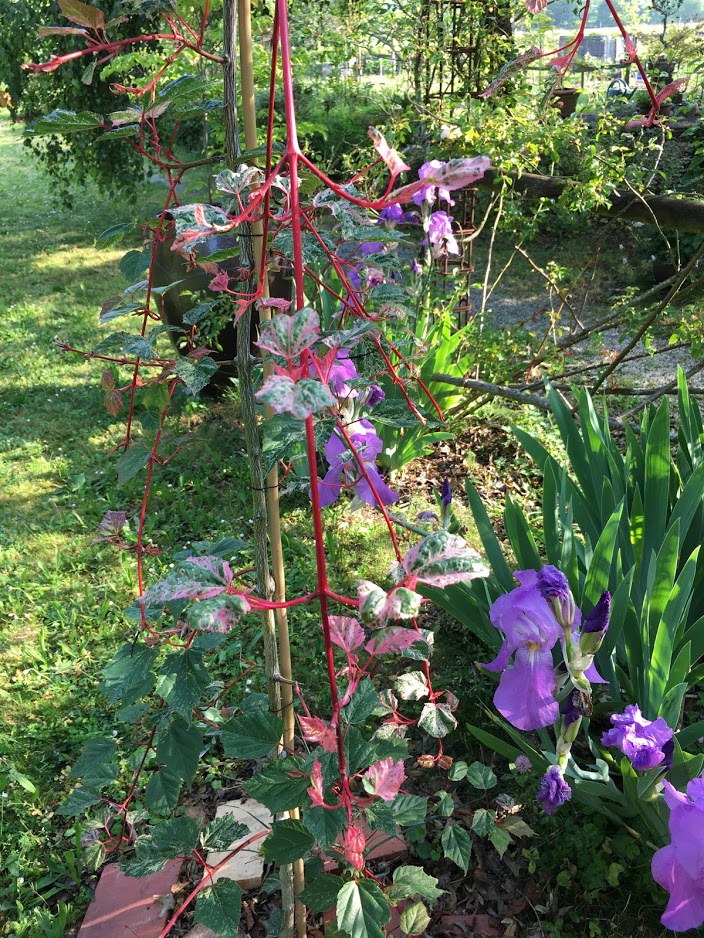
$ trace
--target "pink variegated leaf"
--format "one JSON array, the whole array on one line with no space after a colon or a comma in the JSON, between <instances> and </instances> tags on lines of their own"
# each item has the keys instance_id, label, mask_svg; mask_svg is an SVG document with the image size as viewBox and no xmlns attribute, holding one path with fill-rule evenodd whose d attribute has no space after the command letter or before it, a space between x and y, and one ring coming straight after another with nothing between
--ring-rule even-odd
<instances>
[{"instance_id":1,"label":"pink variegated leaf","mask_svg":"<svg viewBox=\"0 0 704 938\"><path fill-rule=\"evenodd\" d=\"M258 400L270 405L276 414L289 413L300 419L305 419L326 407L333 406L336 400L329 388L318 380L305 378L296 382L287 375L274 375L267 378L261 390L255 395Z\"/></svg>"},{"instance_id":2,"label":"pink variegated leaf","mask_svg":"<svg viewBox=\"0 0 704 938\"><path fill-rule=\"evenodd\" d=\"M98 537L91 543L96 543L105 539L119 535L123 528L126 522L126 512L122 511L111 511L106 512L101 521L98 528Z\"/></svg>"},{"instance_id":3,"label":"pink variegated leaf","mask_svg":"<svg viewBox=\"0 0 704 938\"><path fill-rule=\"evenodd\" d=\"M574 57L573 51L561 56L557 56L550 60L549 65L557 71L560 72L564 72L570 65Z\"/></svg>"},{"instance_id":4,"label":"pink variegated leaf","mask_svg":"<svg viewBox=\"0 0 704 938\"><path fill-rule=\"evenodd\" d=\"M363 644L365 639L365 633L359 622L354 618L342 616L329 616L330 628L330 636L333 643L347 651L352 651Z\"/></svg>"},{"instance_id":5,"label":"pink variegated leaf","mask_svg":"<svg viewBox=\"0 0 704 938\"><path fill-rule=\"evenodd\" d=\"M368 129L368 135L372 140L375 148L391 173L392 182L401 172L410 171L410 167L403 160L399 153L394 149L388 146L384 137L376 128L370 126Z\"/></svg>"},{"instance_id":6,"label":"pink variegated leaf","mask_svg":"<svg viewBox=\"0 0 704 938\"><path fill-rule=\"evenodd\" d=\"M435 185L451 191L468 186L483 176L491 167L491 163L488 157L481 156L472 158L451 159L424 177L425 184Z\"/></svg>"},{"instance_id":7,"label":"pink variegated leaf","mask_svg":"<svg viewBox=\"0 0 704 938\"><path fill-rule=\"evenodd\" d=\"M364 868L364 850L366 846L366 837L363 830L359 827L355 825L350 825L343 840L343 854L344 858L355 870L360 871Z\"/></svg>"},{"instance_id":8,"label":"pink variegated leaf","mask_svg":"<svg viewBox=\"0 0 704 938\"><path fill-rule=\"evenodd\" d=\"M306 717L300 716L299 720L303 734L305 740L322 746L325 751L334 752L337 750L337 742L335 730L319 717Z\"/></svg>"},{"instance_id":9,"label":"pink variegated leaf","mask_svg":"<svg viewBox=\"0 0 704 938\"><path fill-rule=\"evenodd\" d=\"M403 566L408 577L431 586L442 588L451 584L489 575L489 570L477 553L468 546L464 540L441 529L425 538L407 552L403 561Z\"/></svg>"},{"instance_id":10,"label":"pink variegated leaf","mask_svg":"<svg viewBox=\"0 0 704 938\"><path fill-rule=\"evenodd\" d=\"M83 28L69 27L43 27L38 30L37 34L37 38L44 38L53 35L88 35L87 30Z\"/></svg>"},{"instance_id":11,"label":"pink variegated leaf","mask_svg":"<svg viewBox=\"0 0 704 938\"><path fill-rule=\"evenodd\" d=\"M269 298L265 298L259 299L256 303L257 308L274 308L283 311L287 311L292 304L292 301L277 297L271 297Z\"/></svg>"},{"instance_id":12,"label":"pink variegated leaf","mask_svg":"<svg viewBox=\"0 0 704 938\"><path fill-rule=\"evenodd\" d=\"M377 655L400 652L423 639L414 629L399 627L392 627L383 631L375 633L365 646L366 651L371 655Z\"/></svg>"},{"instance_id":13,"label":"pink variegated leaf","mask_svg":"<svg viewBox=\"0 0 704 938\"><path fill-rule=\"evenodd\" d=\"M227 633L238 623L241 617L249 612L251 607L245 597L238 595L221 594L221 595L195 603L188 609L187 616L188 624L193 628L201 631Z\"/></svg>"},{"instance_id":14,"label":"pink variegated leaf","mask_svg":"<svg viewBox=\"0 0 704 938\"><path fill-rule=\"evenodd\" d=\"M686 84L688 80L687 78L682 78L676 80L662 88L656 95L656 99L659 105L672 95L678 92L680 88Z\"/></svg>"},{"instance_id":15,"label":"pink variegated leaf","mask_svg":"<svg viewBox=\"0 0 704 938\"><path fill-rule=\"evenodd\" d=\"M229 587L232 583L234 576L230 566L228 562L217 557L213 556L192 556L187 559L188 565L192 564L199 568L211 577L213 582Z\"/></svg>"},{"instance_id":16,"label":"pink variegated leaf","mask_svg":"<svg viewBox=\"0 0 704 938\"><path fill-rule=\"evenodd\" d=\"M547 7L548 0L525 0L525 5L528 11L534 14L541 12Z\"/></svg>"},{"instance_id":17,"label":"pink variegated leaf","mask_svg":"<svg viewBox=\"0 0 704 938\"><path fill-rule=\"evenodd\" d=\"M398 587L388 593L382 611L381 621L413 618L418 614L423 598L421 595L406 587Z\"/></svg>"},{"instance_id":18,"label":"pink variegated leaf","mask_svg":"<svg viewBox=\"0 0 704 938\"><path fill-rule=\"evenodd\" d=\"M319 807L325 805L324 797L324 793L321 764L317 758L315 758L311 777L312 785L307 789L307 793L311 801L312 807Z\"/></svg>"},{"instance_id":19,"label":"pink variegated leaf","mask_svg":"<svg viewBox=\"0 0 704 938\"><path fill-rule=\"evenodd\" d=\"M378 761L367 770L361 778L365 789L370 795L374 795L389 803L395 799L405 778L404 764L402 760L395 762L390 758Z\"/></svg>"},{"instance_id":20,"label":"pink variegated leaf","mask_svg":"<svg viewBox=\"0 0 704 938\"><path fill-rule=\"evenodd\" d=\"M542 57L543 53L538 47L534 47L520 55L502 67L496 78L478 97L483 98L488 98L494 95L506 82L532 62Z\"/></svg>"},{"instance_id":21,"label":"pink variegated leaf","mask_svg":"<svg viewBox=\"0 0 704 938\"><path fill-rule=\"evenodd\" d=\"M312 308L304 307L292 315L282 314L276 315L262 325L259 339L255 344L261 348L286 359L290 361L299 357L304 350L313 346L318 339L320 330L318 314Z\"/></svg>"},{"instance_id":22,"label":"pink variegated leaf","mask_svg":"<svg viewBox=\"0 0 704 938\"><path fill-rule=\"evenodd\" d=\"M103 28L105 24L103 12L99 9L84 3L79 0L58 0L61 13L72 22L79 24L77 25L96 29Z\"/></svg>"},{"instance_id":23,"label":"pink variegated leaf","mask_svg":"<svg viewBox=\"0 0 704 938\"><path fill-rule=\"evenodd\" d=\"M624 34L625 49L627 57L627 62L633 62L637 55L637 50L635 45L629 34Z\"/></svg>"},{"instance_id":24,"label":"pink variegated leaf","mask_svg":"<svg viewBox=\"0 0 704 938\"><path fill-rule=\"evenodd\" d=\"M208 289L214 292L226 292L229 287L229 275L225 269L219 269L215 277L211 281L208 286Z\"/></svg>"}]
</instances>

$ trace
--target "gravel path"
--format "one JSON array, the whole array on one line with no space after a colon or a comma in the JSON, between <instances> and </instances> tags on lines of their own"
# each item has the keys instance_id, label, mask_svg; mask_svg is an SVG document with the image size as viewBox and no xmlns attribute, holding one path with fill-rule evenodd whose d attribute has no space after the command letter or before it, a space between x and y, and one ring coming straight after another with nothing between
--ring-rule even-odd
<instances>
[{"instance_id":1,"label":"gravel path","mask_svg":"<svg viewBox=\"0 0 704 938\"><path fill-rule=\"evenodd\" d=\"M621 364L615 373L620 384L636 387L657 387L676 379L678 365L686 371L697 363L688 349L670 348L666 338L656 337L653 342L656 349L668 349L655 355L647 354L641 341L628 356L634 358ZM487 307L487 324L499 329L521 327L529 333L542 337L550 326L549 301L545 296L537 296L518 298L494 294L490 297ZM629 337L621 335L619 329L609 329L572 347L572 361L575 368L591 363L607 363L628 344ZM561 330L569 330L574 324L570 312L564 309L558 325ZM700 361L703 371L689 379L691 388L704 389L704 363ZM592 319L597 320L606 314L607 310L600 309L593 311ZM481 304L481 295L472 298L477 310Z\"/></svg>"}]
</instances>

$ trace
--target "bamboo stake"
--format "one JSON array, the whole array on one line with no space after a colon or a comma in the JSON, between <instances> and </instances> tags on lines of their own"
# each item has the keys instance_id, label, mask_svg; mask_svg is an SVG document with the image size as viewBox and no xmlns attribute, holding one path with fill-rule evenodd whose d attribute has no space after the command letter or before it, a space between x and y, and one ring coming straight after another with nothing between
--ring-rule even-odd
<instances>
[{"instance_id":1,"label":"bamboo stake","mask_svg":"<svg viewBox=\"0 0 704 938\"><path fill-rule=\"evenodd\" d=\"M238 0L240 70L244 135L246 150L257 148L257 132L251 25L251 0ZM283 745L289 752L294 748L295 722L291 654L287 610L279 607L275 612L278 632L280 673L283 681L280 688L284 724ZM268 512L269 535L274 581L274 599L284 602L286 595L285 572L281 534L278 467L274 466L266 476L266 500ZM281 869L282 899L285 932L293 933L293 924L289 920L290 908L295 904L295 927L297 938L306 938L306 908L292 896L298 896L304 888L304 868L302 860L297 860L291 869L287 867ZM254 257L254 270L260 270L263 250L263 227L261 221L255 221L252 226ZM268 307L260 307L260 318L265 321L272 316ZM268 276L264 275L262 286L264 298L269 296ZM273 366L267 362L264 366L264 378L273 373ZM265 421L273 417L272 408L265 406ZM301 816L297 808L289 813L294 818Z\"/></svg>"},{"instance_id":2,"label":"bamboo stake","mask_svg":"<svg viewBox=\"0 0 704 938\"><path fill-rule=\"evenodd\" d=\"M251 304L240 318L237 329L237 361L241 406L252 488L253 540L258 589L263 598L272 599L275 589L269 566L267 522L267 506L261 446L253 388L253 377L250 344L252 309ZM223 9L224 53L224 83L226 142L227 166L234 167L240 152L237 106L237 20L235 12L235 0L224 0ZM271 610L262 610L261 615L265 662L265 671L270 710L275 713L281 713L282 705L275 618ZM285 866L281 872L284 925L281 934L282 938L293 938L293 894L292 883L286 890L287 878ZM250 226L242 225L240 239L242 264L254 270L253 231Z\"/></svg>"}]
</instances>

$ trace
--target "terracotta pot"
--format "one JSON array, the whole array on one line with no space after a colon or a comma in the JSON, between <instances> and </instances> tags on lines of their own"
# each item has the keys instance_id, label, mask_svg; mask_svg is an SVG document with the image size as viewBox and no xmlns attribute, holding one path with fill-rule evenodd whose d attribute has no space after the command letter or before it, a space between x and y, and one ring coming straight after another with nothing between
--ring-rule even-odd
<instances>
[{"instance_id":1,"label":"terracotta pot","mask_svg":"<svg viewBox=\"0 0 704 938\"><path fill-rule=\"evenodd\" d=\"M552 98L551 104L559 109L561 118L566 118L575 113L578 98L581 92L578 88L558 88L553 90L551 98Z\"/></svg>"}]
</instances>

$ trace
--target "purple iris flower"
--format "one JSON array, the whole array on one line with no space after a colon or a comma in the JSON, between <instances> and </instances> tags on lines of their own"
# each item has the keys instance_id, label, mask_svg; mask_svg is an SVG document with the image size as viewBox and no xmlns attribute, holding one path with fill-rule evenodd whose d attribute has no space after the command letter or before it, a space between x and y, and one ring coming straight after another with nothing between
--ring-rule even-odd
<instances>
[{"instance_id":1,"label":"purple iris flower","mask_svg":"<svg viewBox=\"0 0 704 938\"><path fill-rule=\"evenodd\" d=\"M439 198L444 200L450 205L456 204L451 198L449 189L445 187L432 184L425 185L416 193L412 196L413 202L420 207L424 202L431 204L436 200L436 191ZM445 166L444 161L433 160L423 164L420 168L418 174L420 179L425 179L429 175L434 174Z\"/></svg>"},{"instance_id":2,"label":"purple iris flower","mask_svg":"<svg viewBox=\"0 0 704 938\"><path fill-rule=\"evenodd\" d=\"M341 398L356 397L359 393L350 387L347 382L358 377L358 372L353 362L350 358L349 350L344 348L340 348L337 353L335 360L330 370L328 381L336 397Z\"/></svg>"},{"instance_id":3,"label":"purple iris flower","mask_svg":"<svg viewBox=\"0 0 704 938\"><path fill-rule=\"evenodd\" d=\"M324 449L325 456L329 464L329 469L320 484L320 502L323 507L328 506L339 498L343 484L355 487L355 495L363 501L373 506L378 504L375 492L384 506L396 501L399 495L388 488L381 477L375 463L377 457L383 448L383 444L370 421L362 419L349 425L348 432L357 453L363 462L369 481L362 476L357 459L337 433L333 432Z\"/></svg>"},{"instance_id":4,"label":"purple iris flower","mask_svg":"<svg viewBox=\"0 0 704 938\"><path fill-rule=\"evenodd\" d=\"M494 704L502 715L514 726L526 731L547 727L557 720L559 713L558 704L554 697L556 679L551 650L564 634L556 618L553 610L538 588L538 574L533 569L514 573L521 586L498 598L490 608L491 623L504 634L504 642L495 660L483 666L490 670L503 672L494 697ZM513 667L509 669L509 661L514 656Z\"/></svg>"},{"instance_id":5,"label":"purple iris flower","mask_svg":"<svg viewBox=\"0 0 704 938\"><path fill-rule=\"evenodd\" d=\"M560 806L571 799L571 788L565 780L558 766L553 765L543 777L536 797L542 806L546 814L550 815Z\"/></svg>"},{"instance_id":6,"label":"purple iris flower","mask_svg":"<svg viewBox=\"0 0 704 938\"><path fill-rule=\"evenodd\" d=\"M601 740L603 746L619 748L629 759L635 771L648 771L664 762L667 755L665 748L673 737L673 731L661 716L653 722L645 719L637 705L628 705L623 714L613 714L611 718L614 728L604 733ZM704 866L702 870L704 876Z\"/></svg>"},{"instance_id":7,"label":"purple iris flower","mask_svg":"<svg viewBox=\"0 0 704 938\"><path fill-rule=\"evenodd\" d=\"M379 222L386 222L390 225L394 225L403 221L404 212L400 204L394 202L394 204L382 210L379 215Z\"/></svg>"},{"instance_id":8,"label":"purple iris flower","mask_svg":"<svg viewBox=\"0 0 704 938\"><path fill-rule=\"evenodd\" d=\"M441 490L441 503L443 508L447 509L452 501L452 492L450 483L449 479L445 478L442 485Z\"/></svg>"},{"instance_id":9,"label":"purple iris flower","mask_svg":"<svg viewBox=\"0 0 704 938\"><path fill-rule=\"evenodd\" d=\"M383 400L385 399L385 393L382 388L375 384L371 384L368 389L368 391L365 404L368 409L372 409Z\"/></svg>"},{"instance_id":10,"label":"purple iris flower","mask_svg":"<svg viewBox=\"0 0 704 938\"><path fill-rule=\"evenodd\" d=\"M360 256L365 257L377 253L383 252L384 246L381 242L366 242L361 245L359 250Z\"/></svg>"},{"instance_id":11,"label":"purple iris flower","mask_svg":"<svg viewBox=\"0 0 704 938\"><path fill-rule=\"evenodd\" d=\"M411 270L414 275L419 276L422 272L422 266L417 259L414 258L411 263Z\"/></svg>"},{"instance_id":12,"label":"purple iris flower","mask_svg":"<svg viewBox=\"0 0 704 938\"><path fill-rule=\"evenodd\" d=\"M570 591L569 584L565 574L552 565L547 565L542 567L538 574L538 588L542 596L547 599L555 598L562 599L568 595Z\"/></svg>"},{"instance_id":13,"label":"purple iris flower","mask_svg":"<svg viewBox=\"0 0 704 938\"><path fill-rule=\"evenodd\" d=\"M443 210L430 214L427 242L433 247L433 254L436 259L449 253L459 255L460 250L452 230L453 218Z\"/></svg>"},{"instance_id":14,"label":"purple iris flower","mask_svg":"<svg viewBox=\"0 0 704 938\"><path fill-rule=\"evenodd\" d=\"M671 894L661 921L666 928L678 932L696 928L704 924L704 778L699 777L688 782L686 795L676 790L666 779L663 783L665 801L670 809L669 826L671 843L657 851L653 856L651 869L653 877L658 884Z\"/></svg>"}]
</instances>

